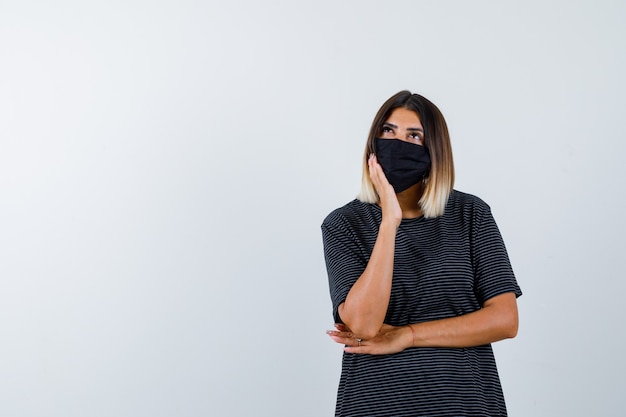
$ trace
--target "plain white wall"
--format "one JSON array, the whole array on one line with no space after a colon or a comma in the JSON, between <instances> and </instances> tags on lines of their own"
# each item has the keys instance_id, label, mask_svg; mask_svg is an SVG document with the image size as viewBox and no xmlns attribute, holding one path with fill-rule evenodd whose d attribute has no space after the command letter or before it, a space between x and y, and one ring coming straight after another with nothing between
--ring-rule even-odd
<instances>
[{"instance_id":1,"label":"plain white wall","mask_svg":"<svg viewBox=\"0 0 626 417\"><path fill-rule=\"evenodd\" d=\"M264 1L4 1L0 10L0 416L332 416L342 351L323 332L333 325L319 227L326 213L352 199L359 188L362 149L370 122L382 101L403 88L424 94L441 107L451 130L457 170L457 189L479 195L491 205L505 239L524 296L519 300L521 326L518 338L494 345L511 416L626 415L623 399L626 345L623 330L624 188L626 57L625 2L611 1L438 2L430 1Z\"/></svg>"}]
</instances>

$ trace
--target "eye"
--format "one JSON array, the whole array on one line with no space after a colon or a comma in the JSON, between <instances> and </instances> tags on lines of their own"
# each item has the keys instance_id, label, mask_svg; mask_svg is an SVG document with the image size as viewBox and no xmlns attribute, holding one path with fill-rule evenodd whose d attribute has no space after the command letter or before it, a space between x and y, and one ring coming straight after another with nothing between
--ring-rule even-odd
<instances>
[{"instance_id":1,"label":"eye","mask_svg":"<svg viewBox=\"0 0 626 417\"><path fill-rule=\"evenodd\" d=\"M381 138L391 139L396 137L396 132L395 134L394 128L388 125L383 125L380 130L381 132L380 134Z\"/></svg>"}]
</instances>

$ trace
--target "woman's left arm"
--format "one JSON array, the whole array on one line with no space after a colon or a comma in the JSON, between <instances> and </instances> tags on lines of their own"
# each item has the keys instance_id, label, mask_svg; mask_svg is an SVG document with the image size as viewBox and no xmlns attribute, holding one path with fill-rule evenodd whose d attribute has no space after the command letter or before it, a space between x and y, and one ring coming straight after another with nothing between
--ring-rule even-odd
<instances>
[{"instance_id":1,"label":"woman's left arm","mask_svg":"<svg viewBox=\"0 0 626 417\"><path fill-rule=\"evenodd\" d=\"M388 325L384 326L376 337L358 342L347 328L339 325L336 330L327 332L335 342L347 345L345 351L350 353L369 354L387 354L396 353L411 347L434 347L459 348L483 345L516 336L518 328L518 315L516 297L515 293L509 292L492 297L485 302L480 310L464 315L438 320L397 327Z\"/></svg>"}]
</instances>

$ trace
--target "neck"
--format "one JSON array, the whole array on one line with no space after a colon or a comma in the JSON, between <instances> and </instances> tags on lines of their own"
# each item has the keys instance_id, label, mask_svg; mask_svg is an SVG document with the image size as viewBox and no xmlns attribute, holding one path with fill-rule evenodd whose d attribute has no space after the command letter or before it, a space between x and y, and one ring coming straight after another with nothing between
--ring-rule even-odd
<instances>
[{"instance_id":1,"label":"neck","mask_svg":"<svg viewBox=\"0 0 626 417\"><path fill-rule=\"evenodd\" d=\"M402 217L408 219L419 217L423 214L421 209L419 205L419 201L422 195L423 191L422 182L420 182L399 193L396 194L400 207L402 211Z\"/></svg>"}]
</instances>

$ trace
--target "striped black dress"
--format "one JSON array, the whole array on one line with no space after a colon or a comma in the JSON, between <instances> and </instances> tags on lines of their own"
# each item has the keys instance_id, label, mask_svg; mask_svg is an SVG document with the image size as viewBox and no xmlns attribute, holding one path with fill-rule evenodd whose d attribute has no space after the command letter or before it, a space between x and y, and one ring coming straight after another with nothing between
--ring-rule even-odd
<instances>
[{"instance_id":1,"label":"striped black dress","mask_svg":"<svg viewBox=\"0 0 626 417\"><path fill-rule=\"evenodd\" d=\"M487 299L503 293L513 292L520 297L521 292L511 268L505 246L488 205L477 197L453 190L443 216L431 219L419 218L402 220L397 233L391 296L385 323L398 326L462 315L478 310ZM335 416L394 416L506 416L506 408L491 345L468 348L411 348L393 355L361 355L344 353ZM329 214L322 224L323 242L335 322L341 322L337 308L345 299L351 287L365 269L374 245L382 215L380 207L355 200Z\"/></svg>"}]
</instances>

